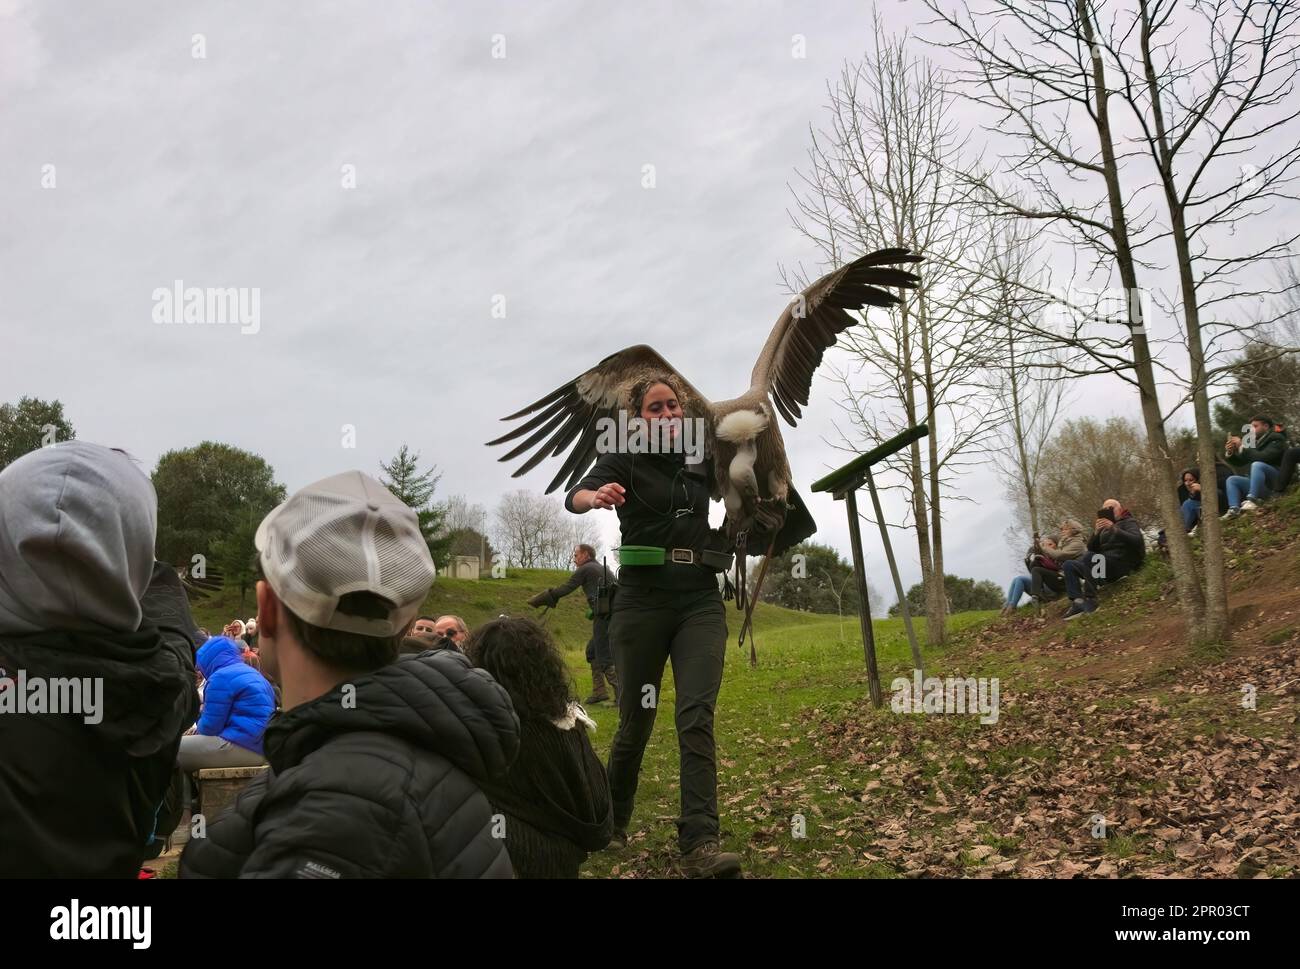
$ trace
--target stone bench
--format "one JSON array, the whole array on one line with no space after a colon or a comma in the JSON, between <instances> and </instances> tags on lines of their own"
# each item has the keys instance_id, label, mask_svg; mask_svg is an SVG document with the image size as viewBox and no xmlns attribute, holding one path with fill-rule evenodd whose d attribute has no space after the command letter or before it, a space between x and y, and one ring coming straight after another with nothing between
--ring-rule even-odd
<instances>
[{"instance_id":1,"label":"stone bench","mask_svg":"<svg viewBox=\"0 0 1300 969\"><path fill-rule=\"evenodd\" d=\"M227 807L233 803L245 787L269 768L265 765L250 767L214 768L202 769L197 772L199 805L201 814L210 825ZM177 828L169 840L171 847L182 847L189 839L192 823L192 815L187 803Z\"/></svg>"}]
</instances>

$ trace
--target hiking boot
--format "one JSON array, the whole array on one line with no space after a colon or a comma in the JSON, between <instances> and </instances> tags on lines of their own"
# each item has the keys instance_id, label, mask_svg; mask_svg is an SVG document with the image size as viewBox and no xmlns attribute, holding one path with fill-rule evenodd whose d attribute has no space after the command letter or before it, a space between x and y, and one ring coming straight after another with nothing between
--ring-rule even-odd
<instances>
[{"instance_id":1,"label":"hiking boot","mask_svg":"<svg viewBox=\"0 0 1300 969\"><path fill-rule=\"evenodd\" d=\"M593 679L593 691L584 701L584 705L592 705L607 702L610 698L606 686L603 670L593 665L591 668Z\"/></svg>"},{"instance_id":2,"label":"hiking boot","mask_svg":"<svg viewBox=\"0 0 1300 969\"><path fill-rule=\"evenodd\" d=\"M705 841L681 856L680 863L683 874L689 878L735 878L741 874L741 862L738 854L721 851L716 841Z\"/></svg>"}]
</instances>

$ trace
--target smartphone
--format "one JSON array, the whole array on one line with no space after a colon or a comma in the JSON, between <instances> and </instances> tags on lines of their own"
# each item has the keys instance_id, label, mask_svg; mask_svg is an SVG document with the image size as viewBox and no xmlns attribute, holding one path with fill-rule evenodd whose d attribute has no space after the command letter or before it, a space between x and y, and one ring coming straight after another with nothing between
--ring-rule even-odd
<instances>
[{"instance_id":1,"label":"smartphone","mask_svg":"<svg viewBox=\"0 0 1300 969\"><path fill-rule=\"evenodd\" d=\"M1103 507L1097 511L1096 517L1100 519L1106 519L1112 522L1116 521L1115 519L1113 510L1107 507Z\"/></svg>"}]
</instances>

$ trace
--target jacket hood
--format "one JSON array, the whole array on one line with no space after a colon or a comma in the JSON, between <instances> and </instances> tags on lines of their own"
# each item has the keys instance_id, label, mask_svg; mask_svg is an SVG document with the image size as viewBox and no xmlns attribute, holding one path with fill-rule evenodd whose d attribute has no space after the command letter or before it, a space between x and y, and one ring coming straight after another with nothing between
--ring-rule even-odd
<instances>
[{"instance_id":1,"label":"jacket hood","mask_svg":"<svg viewBox=\"0 0 1300 969\"><path fill-rule=\"evenodd\" d=\"M333 690L272 720L263 739L266 756L277 773L295 764L336 735L354 732L382 732L443 756L475 780L484 781L503 776L516 755L519 743L519 724L507 692L484 671L472 668L466 657L449 649L408 656ZM345 697L343 687L351 687Z\"/></svg>"},{"instance_id":2,"label":"jacket hood","mask_svg":"<svg viewBox=\"0 0 1300 969\"><path fill-rule=\"evenodd\" d=\"M0 634L20 635L49 630L120 633L137 631L142 621L141 598L148 587L153 567L156 526L156 496L151 482L125 455L100 445L74 441L32 451L0 471Z\"/></svg>"},{"instance_id":3,"label":"jacket hood","mask_svg":"<svg viewBox=\"0 0 1300 969\"><path fill-rule=\"evenodd\" d=\"M213 673L226 666L243 663L242 648L231 639L225 636L216 636L208 639L198 650L196 656L196 666L205 679L210 679Z\"/></svg>"}]
</instances>

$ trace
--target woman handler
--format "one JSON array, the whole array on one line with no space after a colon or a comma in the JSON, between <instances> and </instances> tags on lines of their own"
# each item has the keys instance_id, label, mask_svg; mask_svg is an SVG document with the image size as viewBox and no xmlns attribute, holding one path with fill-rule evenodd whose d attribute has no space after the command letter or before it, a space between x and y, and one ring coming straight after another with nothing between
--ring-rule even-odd
<instances>
[{"instance_id":1,"label":"woman handler","mask_svg":"<svg viewBox=\"0 0 1300 969\"><path fill-rule=\"evenodd\" d=\"M720 851L714 723L715 706L722 678L728 629L717 573L726 569L723 533L709 527L711 462L687 463L682 447L674 445L663 453L605 453L566 497L566 508L580 515L594 509L617 509L624 552L610 625L610 638L621 686L619 727L612 743L608 767L615 828L612 845L625 844L643 756L654 723L664 668L671 660L676 694L675 720L680 756L681 815L677 821L682 871L690 877L736 877L741 872L739 855ZM673 376L662 375L639 382L631 392L632 410L651 424L651 438L661 427L670 441L680 442L683 408ZM645 546L666 549L664 565L628 565L627 546ZM750 538L765 542L756 530Z\"/></svg>"}]
</instances>

